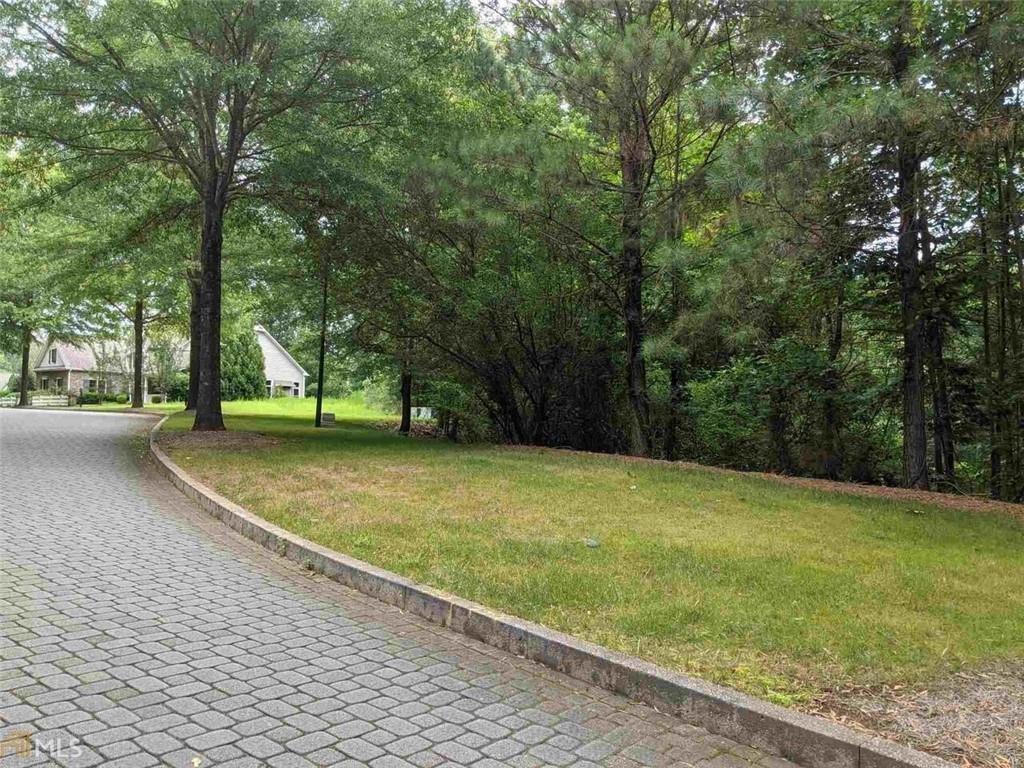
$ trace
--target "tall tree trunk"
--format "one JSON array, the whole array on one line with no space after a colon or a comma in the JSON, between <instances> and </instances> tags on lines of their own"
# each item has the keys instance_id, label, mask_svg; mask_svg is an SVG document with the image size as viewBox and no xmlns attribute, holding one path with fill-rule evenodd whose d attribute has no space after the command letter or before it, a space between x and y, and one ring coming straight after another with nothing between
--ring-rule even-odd
<instances>
[{"instance_id":1,"label":"tall tree trunk","mask_svg":"<svg viewBox=\"0 0 1024 768\"><path fill-rule=\"evenodd\" d=\"M828 365L823 378L823 396L822 409L824 440L824 455L823 468L825 476L834 480L841 478L843 471L843 462L840 415L838 396L841 380L838 364L839 356L842 348L845 316L844 308L845 292L845 283L840 282L836 305L829 317Z\"/></svg>"},{"instance_id":2,"label":"tall tree trunk","mask_svg":"<svg viewBox=\"0 0 1024 768\"><path fill-rule=\"evenodd\" d=\"M1005 288L1007 283L1005 271L1001 268L997 276L995 301L997 338L996 349L996 375L994 391L994 407L992 417L994 421L993 450L993 473L999 477L998 498L1005 499L1009 497L1013 474L1009 435L1009 417L1007 383L1008 374L1007 355L1007 300Z\"/></svg>"},{"instance_id":3,"label":"tall tree trunk","mask_svg":"<svg viewBox=\"0 0 1024 768\"><path fill-rule=\"evenodd\" d=\"M983 354L985 374L985 407L989 430L989 495L995 499L1001 498L1002 473L1001 458L997 433L997 427L992 340L991 302L990 287L992 276L988 230L981 201L984 196L979 188L977 214L981 254L984 267L983 273L981 302L982 307Z\"/></svg>"},{"instance_id":4,"label":"tall tree trunk","mask_svg":"<svg viewBox=\"0 0 1024 768\"><path fill-rule=\"evenodd\" d=\"M322 288L320 322L320 331L318 361L316 405L315 418L315 427L322 427L322 410L325 369L327 320L328 282L329 278L327 265L325 259L322 271Z\"/></svg>"},{"instance_id":5,"label":"tall tree trunk","mask_svg":"<svg viewBox=\"0 0 1024 768\"><path fill-rule=\"evenodd\" d=\"M902 129L897 140L897 202L899 225L896 256L901 304L902 333L904 342L902 388L903 410L903 481L906 487L928 489L927 432L924 396L925 392L923 359L924 347L922 314L923 300L918 250L919 246L916 184L920 166L920 159L914 138L909 130ZM910 41L912 19L910 0L902 0L893 53L892 69L896 83L902 86L907 76L912 51Z\"/></svg>"},{"instance_id":6,"label":"tall tree trunk","mask_svg":"<svg viewBox=\"0 0 1024 768\"><path fill-rule=\"evenodd\" d=\"M770 403L768 420L769 434L769 444L774 471L784 475L792 474L793 468L792 458L788 440L789 417L788 412L789 402L782 397L780 392L773 392L770 398Z\"/></svg>"},{"instance_id":7,"label":"tall tree trunk","mask_svg":"<svg viewBox=\"0 0 1024 768\"><path fill-rule=\"evenodd\" d=\"M932 317L927 324L928 358L928 366L931 380L933 407L933 439L936 473L944 478L950 484L955 483L955 454L951 410L948 389L948 373L944 355L944 334L940 322Z\"/></svg>"},{"instance_id":8,"label":"tall tree trunk","mask_svg":"<svg viewBox=\"0 0 1024 768\"><path fill-rule=\"evenodd\" d=\"M216 431L224 429L220 392L221 356L221 301L223 222L226 205L221 195L210 190L204 197L200 260L201 278L199 309L200 338L198 366L198 384L193 431Z\"/></svg>"},{"instance_id":9,"label":"tall tree trunk","mask_svg":"<svg viewBox=\"0 0 1024 768\"><path fill-rule=\"evenodd\" d=\"M650 411L643 347L645 336L642 293L643 281L642 221L644 157L643 141L638 131L625 133L620 137L621 169L623 190L622 251L622 270L625 280L623 315L625 328L627 388L632 418L631 443L632 453L645 456L651 454Z\"/></svg>"},{"instance_id":10,"label":"tall tree trunk","mask_svg":"<svg viewBox=\"0 0 1024 768\"><path fill-rule=\"evenodd\" d=\"M922 253L922 267L929 274L932 285L931 295L932 311L925 321L924 329L927 354L927 367L932 394L933 440L935 474L952 486L955 482L955 468L954 441L948 383L948 371L944 355L945 330L940 316L941 304L937 299L938 287L938 273L935 252L930 231L926 206L920 196L918 200L920 242Z\"/></svg>"},{"instance_id":11,"label":"tall tree trunk","mask_svg":"<svg viewBox=\"0 0 1024 768\"><path fill-rule=\"evenodd\" d=\"M186 403L186 410L195 410L198 394L200 341L200 298L201 278L200 271L196 269L190 269L187 274L190 295L189 332L190 345L189 354L189 382Z\"/></svg>"},{"instance_id":12,"label":"tall tree trunk","mask_svg":"<svg viewBox=\"0 0 1024 768\"><path fill-rule=\"evenodd\" d=\"M407 435L411 432L411 410L412 388L412 374L403 366L400 385L401 393L401 420L399 430L400 433Z\"/></svg>"},{"instance_id":13,"label":"tall tree trunk","mask_svg":"<svg viewBox=\"0 0 1024 768\"><path fill-rule=\"evenodd\" d=\"M903 368L902 385L903 407L903 481L907 487L929 489L926 420L924 403L923 334L922 311L923 299L919 265L912 186L918 169L918 158L903 144L899 151L899 171L900 227L897 249L903 342Z\"/></svg>"},{"instance_id":14,"label":"tall tree trunk","mask_svg":"<svg viewBox=\"0 0 1024 768\"><path fill-rule=\"evenodd\" d=\"M1017 163L1017 153L1015 149L1015 143L1008 142L1004 147L1005 161L1007 172L1007 181L1005 189L1005 208L1007 221L1007 232L1013 234L1014 251L1017 265L1017 273L1021 298L1024 302L1024 234L1021 219L1021 206L1013 171Z\"/></svg>"},{"instance_id":15,"label":"tall tree trunk","mask_svg":"<svg viewBox=\"0 0 1024 768\"><path fill-rule=\"evenodd\" d=\"M133 314L133 333L134 337L133 360L133 381L131 399L131 408L142 408L144 404L143 382L144 368L143 350L144 342L144 300L138 297L134 303Z\"/></svg>"},{"instance_id":16,"label":"tall tree trunk","mask_svg":"<svg viewBox=\"0 0 1024 768\"><path fill-rule=\"evenodd\" d=\"M998 157L995 162L996 180L1000 212L999 219L999 240L1002 257L1001 272L1001 288L1004 317L1003 324L1008 355L1004 351L1001 396L1003 422L1001 428L1003 447L1003 499L1018 502L1024 495L1024 445L1022 441L1022 426L1024 422L1024 399L1020 395L1019 381L1024 373L1024 343L1021 338L1021 314L1024 310L1024 260L1017 224L1019 212L1015 210L1017 197L1015 189L1013 159L1015 154L1007 148L1005 170L1001 170ZM1015 287L1012 274L1016 266L1020 283L1020 291Z\"/></svg>"},{"instance_id":17,"label":"tall tree trunk","mask_svg":"<svg viewBox=\"0 0 1024 768\"><path fill-rule=\"evenodd\" d=\"M677 350L673 350L669 362L669 402L663 450L665 459L673 461L680 457L679 433L682 411L686 395L684 362ZM683 210L684 194L681 183L682 113L681 101L677 96L674 107L674 144L672 158L672 193L668 214L667 239L672 247L678 244L683 227ZM669 324L677 321L683 309L683 290L682 279L678 265L672 263L669 277L670 305Z\"/></svg>"},{"instance_id":18,"label":"tall tree trunk","mask_svg":"<svg viewBox=\"0 0 1024 768\"><path fill-rule=\"evenodd\" d=\"M22 328L21 351L21 366L19 388L19 396L18 407L27 407L30 405L29 398L29 386L30 358L32 335L31 329L25 324Z\"/></svg>"},{"instance_id":19,"label":"tall tree trunk","mask_svg":"<svg viewBox=\"0 0 1024 768\"><path fill-rule=\"evenodd\" d=\"M1016 290L1012 276L1014 263L1013 215L1010 210L1009 169L1002 168L999 153L989 158L991 186L997 193L989 221L993 235L988 242L991 280L994 284L995 336L993 348L994 381L991 385L990 418L992 422L991 460L992 496L1011 501L1018 499L1024 488L1021 463L1020 427L1021 419L1019 389L1016 384L1021 357L1022 347L1017 311Z\"/></svg>"},{"instance_id":20,"label":"tall tree trunk","mask_svg":"<svg viewBox=\"0 0 1024 768\"><path fill-rule=\"evenodd\" d=\"M681 456L679 433L682 420L681 416L686 399L686 380L684 364L678 355L674 354L669 363L669 412L666 424L666 429L664 445L664 458L671 461L677 461Z\"/></svg>"},{"instance_id":21,"label":"tall tree trunk","mask_svg":"<svg viewBox=\"0 0 1024 768\"><path fill-rule=\"evenodd\" d=\"M991 316L989 305L991 301L987 285L983 297L983 322L985 354L986 384L986 407L989 431L989 494L992 499L1002 499L1002 484L1003 478L1001 445L999 435L998 421L992 354L992 343Z\"/></svg>"}]
</instances>

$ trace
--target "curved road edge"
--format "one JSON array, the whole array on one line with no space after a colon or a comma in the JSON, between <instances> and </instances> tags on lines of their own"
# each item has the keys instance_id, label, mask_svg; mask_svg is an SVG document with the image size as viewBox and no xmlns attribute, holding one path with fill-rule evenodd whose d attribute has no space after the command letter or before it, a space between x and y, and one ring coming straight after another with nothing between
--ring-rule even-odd
<instances>
[{"instance_id":1,"label":"curved road edge","mask_svg":"<svg viewBox=\"0 0 1024 768\"><path fill-rule=\"evenodd\" d=\"M334 551L275 526L219 494L186 473L158 445L157 436L168 416L162 417L149 433L149 452L156 465L172 484L209 514L261 546L348 587L431 622L494 647L531 660L582 681L625 695L711 732L787 758L809 768L954 768L949 762L885 739L864 735L820 717L795 712L739 692L678 673L451 595Z\"/></svg>"}]
</instances>

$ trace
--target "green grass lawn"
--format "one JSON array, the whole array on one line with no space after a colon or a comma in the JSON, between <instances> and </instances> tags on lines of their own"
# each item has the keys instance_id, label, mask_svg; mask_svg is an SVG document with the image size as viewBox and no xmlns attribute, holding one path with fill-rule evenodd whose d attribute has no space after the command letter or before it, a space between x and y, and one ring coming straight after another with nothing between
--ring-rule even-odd
<instances>
[{"instance_id":1,"label":"green grass lawn","mask_svg":"<svg viewBox=\"0 0 1024 768\"><path fill-rule=\"evenodd\" d=\"M315 414L315 398L299 398L279 397L253 401L227 402L223 403L224 413L228 415L251 416L271 416L295 419L298 425L302 425L304 421L311 424ZM391 420L397 418L365 403L362 393L355 393L345 398L325 398L323 402L323 413L334 413L338 420L373 421Z\"/></svg>"},{"instance_id":2,"label":"green grass lawn","mask_svg":"<svg viewBox=\"0 0 1024 768\"><path fill-rule=\"evenodd\" d=\"M641 657L788 704L801 704L833 686L901 683L919 687L956 667L1024 656L1024 524L1009 518L791 487L764 479L566 452L455 445L442 441L403 438L357 421L380 417L360 403L330 405L345 422L332 429L311 429L311 400L225 404L229 429L258 431L276 439L271 445L247 450L184 446L171 450L174 460L214 488L276 524L322 544L459 595ZM168 429L188 428L186 416L173 416Z\"/></svg>"},{"instance_id":3,"label":"green grass lawn","mask_svg":"<svg viewBox=\"0 0 1024 768\"><path fill-rule=\"evenodd\" d=\"M257 416L261 415L290 417L312 421L315 411L315 400L311 398L278 397L251 401L226 401L222 403L223 412L228 415ZM366 404L360 392L344 398L325 398L323 402L323 412L334 412L338 419L362 421L381 421L398 418ZM106 402L93 405L73 406L72 409L91 411L125 411L131 407L127 404ZM143 410L157 414L183 411L184 405L181 401L156 404L146 404ZM176 426L168 428L182 428L176 421Z\"/></svg>"},{"instance_id":4,"label":"green grass lawn","mask_svg":"<svg viewBox=\"0 0 1024 768\"><path fill-rule=\"evenodd\" d=\"M97 404L79 405L71 406L68 410L97 411L103 411L122 412L130 409L130 404L125 403L107 402ZM143 410L147 412L162 413L169 413L183 409L183 403L162 403L160 404L146 404Z\"/></svg>"}]
</instances>

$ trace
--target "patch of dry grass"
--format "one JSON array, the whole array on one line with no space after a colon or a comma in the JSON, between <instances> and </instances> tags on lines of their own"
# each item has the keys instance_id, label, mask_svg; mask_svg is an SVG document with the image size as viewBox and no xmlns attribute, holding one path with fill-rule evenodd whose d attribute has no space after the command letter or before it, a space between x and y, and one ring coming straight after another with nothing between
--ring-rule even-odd
<instances>
[{"instance_id":1,"label":"patch of dry grass","mask_svg":"<svg viewBox=\"0 0 1024 768\"><path fill-rule=\"evenodd\" d=\"M1024 764L1024 663L987 665L976 670L962 670L940 681L933 687L923 688L898 685L864 689L855 688L833 692L822 698L816 712L861 730L869 730L934 753L952 762L994 768L1011 768Z\"/></svg>"},{"instance_id":2,"label":"patch of dry grass","mask_svg":"<svg viewBox=\"0 0 1024 768\"><path fill-rule=\"evenodd\" d=\"M524 451L405 438L351 422L321 431L294 417L229 415L229 428L261 433L278 442L249 452L210 446L186 452L171 447L171 456L203 481L272 522L329 547L503 610L666 665L791 705L809 706L823 693L855 686L922 685L953 671L995 661L1024 659L1024 525L1008 516L982 515L899 498L867 498L777 483L770 479L555 451ZM187 427L178 416L169 427Z\"/></svg>"}]
</instances>

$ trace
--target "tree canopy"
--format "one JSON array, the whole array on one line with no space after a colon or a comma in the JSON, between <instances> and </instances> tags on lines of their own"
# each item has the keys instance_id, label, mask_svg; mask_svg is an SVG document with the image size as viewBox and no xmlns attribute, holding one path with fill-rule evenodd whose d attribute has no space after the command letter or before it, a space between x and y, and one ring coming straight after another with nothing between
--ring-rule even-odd
<instances>
[{"instance_id":1,"label":"tree canopy","mask_svg":"<svg viewBox=\"0 0 1024 768\"><path fill-rule=\"evenodd\" d=\"M336 392L384 377L405 402L434 406L448 435L609 451L822 477L1024 498L1024 234L1021 219L1024 8L1011 0L951 3L893 0L746 3L729 0L635 0L589 3L525 0L480 5L449 0L372 0L52 3L45 0L4 0L0 124L5 149L0 197L0 339L14 352L32 332L61 325L71 332L105 306L170 317L192 340L190 399L198 428L221 429L221 315L246 314L266 324L313 370L323 343L327 389Z\"/></svg>"}]
</instances>

